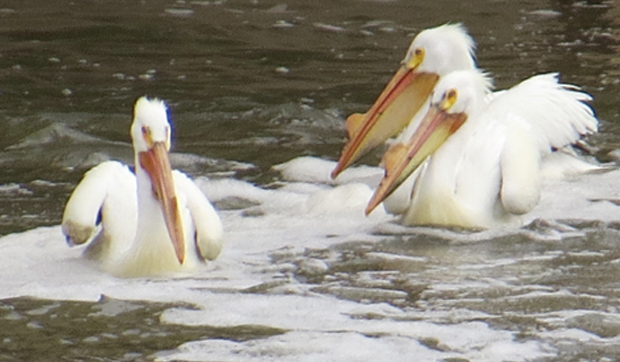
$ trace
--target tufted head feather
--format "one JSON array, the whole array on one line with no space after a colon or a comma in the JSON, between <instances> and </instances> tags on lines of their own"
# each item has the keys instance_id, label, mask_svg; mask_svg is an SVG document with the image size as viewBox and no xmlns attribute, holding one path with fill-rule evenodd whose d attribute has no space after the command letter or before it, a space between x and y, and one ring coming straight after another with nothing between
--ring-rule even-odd
<instances>
[{"instance_id":1,"label":"tufted head feather","mask_svg":"<svg viewBox=\"0 0 620 362\"><path fill-rule=\"evenodd\" d=\"M135 152L142 152L151 148L154 142L164 142L169 150L170 144L171 132L167 114L167 108L163 101L155 98L149 100L145 95L136 101L134 108L134 119L131 128L131 135L133 142Z\"/></svg>"}]
</instances>

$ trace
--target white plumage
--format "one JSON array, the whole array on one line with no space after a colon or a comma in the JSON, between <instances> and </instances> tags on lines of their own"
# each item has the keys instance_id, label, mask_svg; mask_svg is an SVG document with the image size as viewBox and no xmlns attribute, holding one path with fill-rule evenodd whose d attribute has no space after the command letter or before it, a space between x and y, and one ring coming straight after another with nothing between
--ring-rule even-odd
<instances>
[{"instance_id":1,"label":"white plumage","mask_svg":"<svg viewBox=\"0 0 620 362\"><path fill-rule=\"evenodd\" d=\"M110 269L117 258L128 250L135 238L137 223L137 196L135 175L131 172L127 166L115 161L107 161L96 166L87 172L74 190L65 207L63 217L62 228L67 240L70 245L80 245L92 239L85 252L85 256L100 262L104 269Z\"/></svg>"},{"instance_id":2,"label":"white plumage","mask_svg":"<svg viewBox=\"0 0 620 362\"><path fill-rule=\"evenodd\" d=\"M143 97L136 102L131 130L135 156L135 175L123 164L113 161L104 162L87 172L72 194L65 208L62 224L63 232L70 244L81 244L91 241L85 252L87 257L98 262L103 269L116 275L128 277L165 274L171 272L192 270L206 260L215 259L221 251L223 228L216 211L196 185L184 173L170 170L168 155L171 133L164 102Z\"/></svg>"},{"instance_id":3,"label":"white plumage","mask_svg":"<svg viewBox=\"0 0 620 362\"><path fill-rule=\"evenodd\" d=\"M550 156L585 135L596 132L598 122L591 109L585 102L592 98L574 86L558 84L556 74L546 74L533 77L504 92L497 94L489 103L490 82L477 70L451 72L439 81L431 98L429 111L412 136L404 142L393 145L384 157L386 175L370 203L367 212L371 210L421 165L408 182L409 192L404 210L400 204L404 224L428 224L486 228L517 221L519 215L529 212L539 201L543 168L546 162L558 162L559 158Z\"/></svg>"}]
</instances>

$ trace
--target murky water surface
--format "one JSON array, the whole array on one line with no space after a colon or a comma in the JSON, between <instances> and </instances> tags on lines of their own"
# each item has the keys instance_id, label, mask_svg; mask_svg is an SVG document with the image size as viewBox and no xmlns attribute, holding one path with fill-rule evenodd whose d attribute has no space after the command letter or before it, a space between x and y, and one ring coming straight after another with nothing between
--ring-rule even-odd
<instances>
[{"instance_id":1,"label":"murky water surface","mask_svg":"<svg viewBox=\"0 0 620 362\"><path fill-rule=\"evenodd\" d=\"M620 4L615 1L512 1L301 0L112 1L8 0L0 4L0 232L5 235L38 227L59 224L65 200L88 167L109 158L131 162L132 154L128 133L133 101L145 94L167 100L175 127L173 165L195 176L238 179L267 187L281 178L270 166L304 155L335 160L343 144L345 115L367 109L395 70L414 33L447 22L464 22L478 43L478 65L492 73L498 88L507 87L533 74L559 70L562 81L577 84L594 96L593 106L601 121L600 133L590 139L600 160L609 161L608 152L620 147L620 70L617 52L620 35ZM572 223L574 234L552 241L532 241L531 234L545 234L545 226L535 225L528 232L471 243L455 243L431 233L387 234L379 241L351 241L298 252L274 251L268 255L274 268L289 277L270 280L243 291L245 295L287 294L291 285L313 295L365 304L382 303L406 312L401 315L361 313L351 317L397 323L426 321L438 325L484 322L492 331L510 331L518 342L535 342L544 347L537 360L610 361L620 360L620 242L619 227L613 223ZM185 342L217 340L255 341L249 356L273 356L256 346L267 337L283 335L290 329L249 323L230 327L177 325L160 321L165 310L192 306L104 298L98 303L24 298L0 299L0 360L146 360L162 358ZM437 353L463 352L429 337L418 342ZM509 351L486 360L523 360ZM376 166L380 151L362 160ZM381 337L361 330L365 336Z\"/></svg>"}]
</instances>

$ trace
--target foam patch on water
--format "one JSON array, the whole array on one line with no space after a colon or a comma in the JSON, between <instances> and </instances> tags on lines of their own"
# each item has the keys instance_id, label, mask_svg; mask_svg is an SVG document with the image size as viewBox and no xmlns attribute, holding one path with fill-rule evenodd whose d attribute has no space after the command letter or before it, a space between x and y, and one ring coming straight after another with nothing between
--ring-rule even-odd
<instances>
[{"instance_id":1,"label":"foam patch on water","mask_svg":"<svg viewBox=\"0 0 620 362\"><path fill-rule=\"evenodd\" d=\"M328 332L294 331L283 335L242 343L220 340L211 340L186 343L179 348L179 352L168 356L160 356L157 361L172 361L176 360L199 361L205 353L222 356L228 361L272 361L276 360L315 361L396 361L408 356L415 356L415 361L436 361L448 358L463 358L479 361L488 361L501 360L509 355L513 361L526 360L532 356L541 354L540 348L532 343L526 343L515 346L504 342L491 343L479 350L466 345L464 349L471 348L468 353L457 350L446 352L430 347L416 338L403 335L394 335L376 336L355 332L338 331ZM494 332L489 330L483 331L484 326L467 326L458 332L467 333L480 337L480 332ZM495 335L493 339L501 339L501 336Z\"/></svg>"},{"instance_id":2,"label":"foam patch on water","mask_svg":"<svg viewBox=\"0 0 620 362\"><path fill-rule=\"evenodd\" d=\"M577 219L611 221L620 220L620 187L618 181L620 177L620 170L612 170L604 172L587 174L570 178L566 180L546 180L539 204L530 214L526 215L527 221L534 218L557 219Z\"/></svg>"},{"instance_id":3,"label":"foam patch on water","mask_svg":"<svg viewBox=\"0 0 620 362\"><path fill-rule=\"evenodd\" d=\"M283 178L288 181L299 182L309 182L333 185L345 184L355 182L364 183L374 188L380 181L383 176L384 172L382 168L366 166L362 166L349 168L344 171L334 180L329 176L337 163L313 157L300 157L272 167L276 171L280 172Z\"/></svg>"},{"instance_id":4,"label":"foam patch on water","mask_svg":"<svg viewBox=\"0 0 620 362\"><path fill-rule=\"evenodd\" d=\"M537 228L469 233L432 228L404 228L395 223L395 218L379 209L366 218L363 209L382 173L381 169L369 167L352 168L334 182L329 178L334 162L304 157L273 167L283 178L267 188L231 178L213 179L199 178L195 181L214 203L232 199L248 201L220 212L225 228L225 245L221 256L194 274L155 279L119 279L101 272L81 256L82 248L69 248L64 241L59 227L40 228L2 238L0 298L27 296L55 299L96 301L103 295L119 299L190 303L193 307L180 306L168 309L161 316L161 323L226 327L256 325L281 329L283 334L238 342L226 340L206 340L186 343L175 350L158 355L157 360L206 360L255 361L279 360L320 361L327 360L348 361L400 360L404 356L415 356L418 362L457 358L479 361L523 361L554 355L554 349L544 342L518 339L515 331L499 329L474 319L486 317L485 313L461 309L441 310L395 307L378 299L407 298L407 292L379 288L381 281L367 277L367 287L349 287L333 283L317 287L297 278L292 271L304 269L307 274L320 273L328 267L325 261L304 256L305 252L324 249L347 242L373 243L416 233L453 242L478 242L520 233L540 234ZM614 201L620 198L620 188L615 187L620 171L548 183L538 208L524 219L546 218L559 239L581 233L579 229L552 220L571 218L608 221L620 220L619 208ZM472 281L465 286L437 279L426 286L426 293L445 293L506 287L501 280ZM405 263L422 269L429 258L372 251L368 260L377 263ZM478 269L510 267L516 261L506 256L487 262L464 264L445 272L475 274ZM544 336L554 340L582 340L587 332L574 333L569 325ZM542 289L523 295L533 298L535 293L558 297L557 293ZM370 297L359 299L346 296L367 293ZM372 293L384 293L375 300ZM274 258L282 258L284 262L274 262Z\"/></svg>"}]
</instances>

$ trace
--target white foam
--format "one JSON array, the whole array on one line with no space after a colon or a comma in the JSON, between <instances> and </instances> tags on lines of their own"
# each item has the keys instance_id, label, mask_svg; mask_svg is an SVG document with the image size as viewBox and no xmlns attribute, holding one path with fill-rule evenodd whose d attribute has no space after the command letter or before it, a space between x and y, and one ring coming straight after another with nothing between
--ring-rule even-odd
<instances>
[{"instance_id":1,"label":"white foam","mask_svg":"<svg viewBox=\"0 0 620 362\"><path fill-rule=\"evenodd\" d=\"M588 332L581 329L573 328L569 328L567 329L560 329L541 333L541 337L557 340L575 342L575 341L584 342L599 342L603 340L596 335Z\"/></svg>"},{"instance_id":2,"label":"white foam","mask_svg":"<svg viewBox=\"0 0 620 362\"><path fill-rule=\"evenodd\" d=\"M285 180L297 182L306 182L336 185L357 182L366 184L374 188L380 181L384 173L383 169L376 167L365 166L351 167L342 172L334 181L330 175L336 164L335 162L307 156L308 157L299 157L284 163L273 166L272 169L280 172Z\"/></svg>"},{"instance_id":3,"label":"white foam","mask_svg":"<svg viewBox=\"0 0 620 362\"><path fill-rule=\"evenodd\" d=\"M375 336L354 332L339 331L329 332L293 331L278 336L241 343L222 340L210 340L186 343L179 348L179 353L158 357L157 361L167 361L180 360L197 361L204 360L204 356L221 356L228 361L260 361L291 360L307 362L322 361L354 362L373 361L398 361L415 356L415 361L436 361L448 358L463 358L479 361L490 361L501 360L509 356L511 361L524 361L534 355L546 354L532 343L521 343L515 344L495 342L478 350L473 348L466 352L457 350L444 352L425 345L415 338L398 335L383 335ZM474 328L465 328L459 332L464 334L469 333L476 336L479 331Z\"/></svg>"},{"instance_id":4,"label":"white foam","mask_svg":"<svg viewBox=\"0 0 620 362\"><path fill-rule=\"evenodd\" d=\"M102 273L81 256L81 248L70 248L65 244L59 227L41 228L1 238L0 270L0 299L28 295L42 298L97 301L101 294L120 299L191 303L195 309L177 307L168 309L161 316L161 322L188 325L230 326L253 325L284 329L285 333L266 338L238 342L215 340L189 342L170 353L159 355L158 360L202 360L265 361L269 360L338 361L400 360L404 356L416 356L417 361L432 361L449 358L463 358L476 361L527 360L553 355L553 349L541 341L518 341L513 331L493 329L488 324L470 320L485 317L484 313L459 309L444 311L402 309L379 302L345 300L312 291L312 285L300 281L291 273L298 261L274 263L273 255L302 255L307 250L322 249L345 242L374 242L414 232L450 240L464 238L488 240L514 231L475 233L460 233L439 229L398 227L391 216L377 210L368 217L363 216L363 208L372 193L368 180L382 174L381 169L368 167L354 168L348 172L347 182L329 180L329 173L334 166L333 162L309 158L300 158L274 168L283 175L283 180L269 188L263 188L242 180L198 178L197 183L213 202L234 198L249 200L254 205L240 210L221 210L225 231L225 245L221 256L194 275L157 279L119 279ZM619 199L620 189L615 187L620 171L613 171L604 174L583 176L566 182L553 181L545 189L540 206L525 219L539 217L558 219L573 217L608 221L620 219L619 207L608 201L593 202L589 199ZM488 280L463 286L437 279L428 286L427 293L503 286ZM414 263L423 267L428 258L403 256L384 252L369 253L375 261ZM514 261L509 258L498 258L492 262L455 268L451 273L468 272L475 273L477 268L510 266ZM246 293L246 289L264 284L274 285L265 293ZM580 231L567 227L556 232L559 237ZM309 262L308 268L320 272L326 265ZM558 335L557 331L550 339L572 338L581 340L581 336ZM368 279L369 287L382 282ZM433 322L442 318L443 323Z\"/></svg>"},{"instance_id":5,"label":"white foam","mask_svg":"<svg viewBox=\"0 0 620 362\"><path fill-rule=\"evenodd\" d=\"M563 180L552 179L545 182L540 202L530 214L526 215L525 219L530 220L534 218L557 219L576 219L610 221L620 220L620 207L612 202L620 200L620 188L618 182L620 178L620 170L612 170L607 172L586 174Z\"/></svg>"},{"instance_id":6,"label":"white foam","mask_svg":"<svg viewBox=\"0 0 620 362\"><path fill-rule=\"evenodd\" d=\"M340 332L324 333L301 331L294 331L283 335L244 343L222 340L210 340L186 343L179 348L180 353L167 356L160 356L156 361L172 361L176 360L199 361L203 360L201 356L208 355L224 356L227 361L259 361L292 360L303 362L326 361L356 362L361 361L399 361L405 356L417 356L415 361L435 361L441 359L442 353L427 348L418 341L406 337L392 336L378 338L350 332Z\"/></svg>"}]
</instances>

